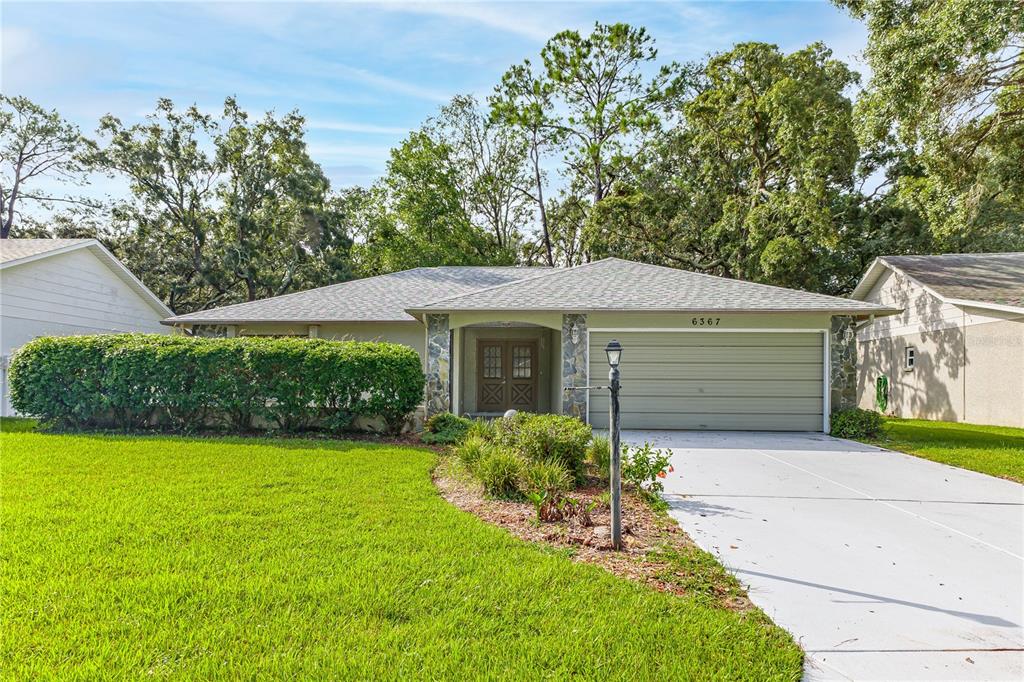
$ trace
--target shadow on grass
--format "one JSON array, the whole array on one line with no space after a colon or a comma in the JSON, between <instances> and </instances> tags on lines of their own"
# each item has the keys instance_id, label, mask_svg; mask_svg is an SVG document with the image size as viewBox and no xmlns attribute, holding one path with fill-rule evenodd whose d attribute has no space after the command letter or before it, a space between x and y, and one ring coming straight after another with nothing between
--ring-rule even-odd
<instances>
[{"instance_id":1,"label":"shadow on grass","mask_svg":"<svg viewBox=\"0 0 1024 682\"><path fill-rule=\"evenodd\" d=\"M333 436L325 434L319 435L300 434L271 436L254 434L241 436L215 433L189 434L157 433L127 433L114 431L86 430L77 431L37 429L35 420L27 419L3 418L0 428L1 433L33 433L44 436L70 437L116 443L155 442L166 441L178 443L193 443L199 445L259 445L291 450L327 450L340 452L358 450L406 449L431 452L430 448L418 444L369 438L364 434L353 434L349 438L344 434ZM11 420L16 422L12 427Z\"/></svg>"}]
</instances>

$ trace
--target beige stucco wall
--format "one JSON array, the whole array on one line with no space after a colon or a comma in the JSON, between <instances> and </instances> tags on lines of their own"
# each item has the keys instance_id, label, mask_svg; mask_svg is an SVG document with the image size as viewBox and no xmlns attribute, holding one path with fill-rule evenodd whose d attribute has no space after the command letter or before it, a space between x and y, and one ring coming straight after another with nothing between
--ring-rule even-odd
<instances>
[{"instance_id":1,"label":"beige stucco wall","mask_svg":"<svg viewBox=\"0 0 1024 682\"><path fill-rule=\"evenodd\" d=\"M875 403L875 381L883 373L889 379L889 397L887 413L896 416L949 421L964 421L964 404L963 331L958 328L954 328L862 341L858 342L858 405L864 409L878 409ZM916 348L916 364L914 370L903 370L904 354L907 345Z\"/></svg>"},{"instance_id":2,"label":"beige stucco wall","mask_svg":"<svg viewBox=\"0 0 1024 682\"><path fill-rule=\"evenodd\" d=\"M453 329L465 326L498 322L531 324L558 330L561 330L562 318L562 313L538 312L516 312L501 311L497 312L455 312L450 314L450 327Z\"/></svg>"},{"instance_id":3,"label":"beige stucco wall","mask_svg":"<svg viewBox=\"0 0 1024 682\"><path fill-rule=\"evenodd\" d=\"M654 313L631 312L596 312L588 314L588 328L593 329L616 328L738 329L754 328L805 329L821 330L829 328L831 318L830 314L812 313ZM709 326L700 324L700 318L712 318L718 322ZM694 318L698 319L698 324L694 324Z\"/></svg>"},{"instance_id":4,"label":"beige stucco wall","mask_svg":"<svg viewBox=\"0 0 1024 682\"><path fill-rule=\"evenodd\" d=\"M967 355L964 422L973 423L1024 427L1024 318L971 326L966 328L966 341Z\"/></svg>"},{"instance_id":5,"label":"beige stucco wall","mask_svg":"<svg viewBox=\"0 0 1024 682\"><path fill-rule=\"evenodd\" d=\"M887 375L890 384L887 414L898 417L1024 427L1024 314L954 305L943 301L913 280L898 273L889 272L879 279L865 300L904 307L904 313L864 325L858 335L858 404L865 409L877 409L875 384L878 376ZM904 353L907 346L915 347L916 361L914 370L904 370Z\"/></svg>"}]
</instances>

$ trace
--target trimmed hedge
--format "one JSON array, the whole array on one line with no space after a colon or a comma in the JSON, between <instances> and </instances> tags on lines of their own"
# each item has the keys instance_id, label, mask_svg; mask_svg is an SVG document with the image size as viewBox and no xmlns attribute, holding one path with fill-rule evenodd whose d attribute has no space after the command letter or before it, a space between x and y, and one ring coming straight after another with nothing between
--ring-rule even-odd
<instances>
[{"instance_id":1,"label":"trimmed hedge","mask_svg":"<svg viewBox=\"0 0 1024 682\"><path fill-rule=\"evenodd\" d=\"M398 430L422 400L424 381L420 358L413 349L398 344L291 338L203 338L146 334L41 337L23 346L10 362L11 401L17 410L62 428L167 429L190 432L212 427L241 433L258 429L293 431L317 429L337 432L351 427L356 418L380 418L389 429Z\"/></svg>"}]
</instances>

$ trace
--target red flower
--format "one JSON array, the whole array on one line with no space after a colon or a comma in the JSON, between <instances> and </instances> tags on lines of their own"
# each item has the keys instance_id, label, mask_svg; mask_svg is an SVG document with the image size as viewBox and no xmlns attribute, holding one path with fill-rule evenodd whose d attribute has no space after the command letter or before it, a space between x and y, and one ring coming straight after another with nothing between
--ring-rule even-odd
<instances>
[{"instance_id":1,"label":"red flower","mask_svg":"<svg viewBox=\"0 0 1024 682\"><path fill-rule=\"evenodd\" d=\"M667 475L666 471L662 470L663 471L658 472L657 476L660 478L665 478Z\"/></svg>"}]
</instances>

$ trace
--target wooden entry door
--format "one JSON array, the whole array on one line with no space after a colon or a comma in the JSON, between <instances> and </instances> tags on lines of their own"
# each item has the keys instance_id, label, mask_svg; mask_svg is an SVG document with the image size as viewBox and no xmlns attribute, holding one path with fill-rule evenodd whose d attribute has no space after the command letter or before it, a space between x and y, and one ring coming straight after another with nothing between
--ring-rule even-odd
<instances>
[{"instance_id":1,"label":"wooden entry door","mask_svg":"<svg viewBox=\"0 0 1024 682\"><path fill-rule=\"evenodd\" d=\"M536 340L526 339L479 339L477 350L477 412L502 412L512 409L523 411L537 411L538 344Z\"/></svg>"}]
</instances>

